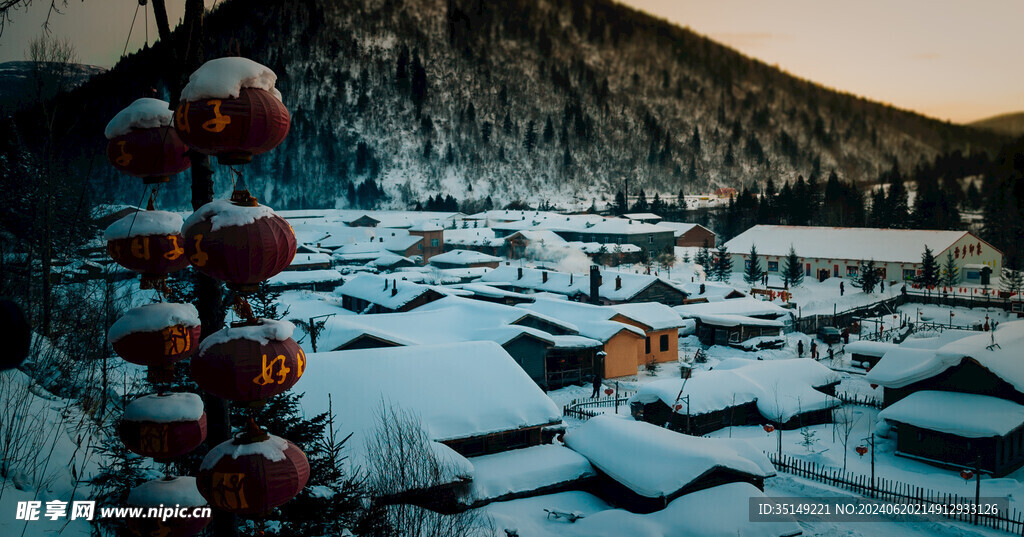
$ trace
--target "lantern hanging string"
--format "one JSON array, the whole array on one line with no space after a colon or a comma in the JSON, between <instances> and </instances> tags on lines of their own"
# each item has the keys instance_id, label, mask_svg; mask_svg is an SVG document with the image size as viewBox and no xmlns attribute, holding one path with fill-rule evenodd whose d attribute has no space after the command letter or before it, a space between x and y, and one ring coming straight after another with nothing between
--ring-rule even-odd
<instances>
[{"instance_id":1,"label":"lantern hanging string","mask_svg":"<svg viewBox=\"0 0 1024 537\"><path fill-rule=\"evenodd\" d=\"M137 212L133 213L132 220L129 226L127 234L129 237L133 227L138 215L140 211L135 211ZM139 202L138 206L141 206L146 199L149 186L144 184L144 188L143 195Z\"/></svg>"},{"instance_id":2,"label":"lantern hanging string","mask_svg":"<svg viewBox=\"0 0 1024 537\"><path fill-rule=\"evenodd\" d=\"M141 4L136 6L136 10L131 23L125 45L122 53L122 57L126 55L127 47L128 47L138 13Z\"/></svg>"},{"instance_id":3,"label":"lantern hanging string","mask_svg":"<svg viewBox=\"0 0 1024 537\"><path fill-rule=\"evenodd\" d=\"M242 295L236 295L233 302L232 307L233 311L243 320L245 325L256 325L260 323L256 318L247 300Z\"/></svg>"}]
</instances>

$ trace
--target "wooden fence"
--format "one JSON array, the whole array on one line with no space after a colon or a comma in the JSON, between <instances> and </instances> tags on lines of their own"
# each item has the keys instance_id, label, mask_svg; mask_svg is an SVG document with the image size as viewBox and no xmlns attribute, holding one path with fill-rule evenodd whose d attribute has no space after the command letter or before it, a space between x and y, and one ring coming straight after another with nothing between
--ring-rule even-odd
<instances>
[{"instance_id":1,"label":"wooden fence","mask_svg":"<svg viewBox=\"0 0 1024 537\"><path fill-rule=\"evenodd\" d=\"M836 392L836 398L840 400L843 404L849 404L873 407L873 408L882 409L882 402L869 396L858 394L852 394L845 392Z\"/></svg>"},{"instance_id":2,"label":"wooden fence","mask_svg":"<svg viewBox=\"0 0 1024 537\"><path fill-rule=\"evenodd\" d=\"M629 413L629 407L627 401L636 392L628 392L620 390L618 398L614 397L603 397L595 399L575 399L563 407L563 416L586 420L596 416L602 412L593 410L597 408L610 408L618 406L618 411L621 412Z\"/></svg>"},{"instance_id":3,"label":"wooden fence","mask_svg":"<svg viewBox=\"0 0 1024 537\"><path fill-rule=\"evenodd\" d=\"M863 496L896 503L916 503L934 505L973 505L976 498L941 492L889 479L855 474L824 466L785 455L780 456L774 453L766 453L776 470L850 491ZM1015 508L992 515L977 515L967 512L941 514L944 518L1009 532L1019 535L1024 535L1024 514ZM984 482L981 489L984 493Z\"/></svg>"}]
</instances>

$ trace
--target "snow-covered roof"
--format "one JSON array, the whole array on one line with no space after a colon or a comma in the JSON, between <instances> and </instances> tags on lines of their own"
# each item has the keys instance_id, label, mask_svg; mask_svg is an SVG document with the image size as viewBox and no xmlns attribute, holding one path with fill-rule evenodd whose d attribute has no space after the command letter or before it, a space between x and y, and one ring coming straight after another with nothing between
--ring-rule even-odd
<instances>
[{"instance_id":1,"label":"snow-covered roof","mask_svg":"<svg viewBox=\"0 0 1024 537\"><path fill-rule=\"evenodd\" d=\"M739 298L746 297L746 293L727 284L720 282L705 281L703 282L686 282L680 285L690 296L691 299L698 299L703 298L711 302L725 301L727 296L739 293L740 297L728 300L735 300ZM704 284L704 293L700 294L700 286Z\"/></svg>"},{"instance_id":2,"label":"snow-covered roof","mask_svg":"<svg viewBox=\"0 0 1024 537\"><path fill-rule=\"evenodd\" d=\"M434 265L438 264L459 265L464 265L501 262L502 258L476 251L459 249L455 249L450 251L430 257L429 263Z\"/></svg>"},{"instance_id":3,"label":"snow-covered roof","mask_svg":"<svg viewBox=\"0 0 1024 537\"><path fill-rule=\"evenodd\" d=\"M515 307L452 296L438 300L409 312L344 317L329 320L320 338L320 347L326 349L337 348L361 336L366 335L401 345L432 344L449 343L463 341L492 341L503 345L521 336L531 336L550 345L557 345L552 335L544 331L515 323L527 317L532 317L561 327L567 331L575 332L575 326L544 315ZM577 346L599 346L600 342L591 340L573 342Z\"/></svg>"},{"instance_id":4,"label":"snow-covered roof","mask_svg":"<svg viewBox=\"0 0 1024 537\"><path fill-rule=\"evenodd\" d=\"M685 435L651 424L600 414L565 435L565 445L586 457L592 465L640 496L655 498L671 496L690 485L712 470L721 468L760 478L775 476L774 467L763 453L743 440L700 437Z\"/></svg>"},{"instance_id":5,"label":"snow-covered roof","mask_svg":"<svg viewBox=\"0 0 1024 537\"><path fill-rule=\"evenodd\" d=\"M715 369L708 371L693 371L691 379L665 379L643 384L629 401L647 404L660 400L671 408L677 403L677 395L689 396L689 411L691 415L699 415L750 402L756 401L759 410L765 417L783 423L799 413L839 406L839 400L814 389L825 386L839 380L835 373L815 360L805 359L766 360L762 361L733 358L722 361ZM685 414L687 408L685 404L679 412Z\"/></svg>"},{"instance_id":6,"label":"snow-covered roof","mask_svg":"<svg viewBox=\"0 0 1024 537\"><path fill-rule=\"evenodd\" d=\"M583 294L590 295L590 274L576 274L547 270L502 265L488 272L481 277L481 282L495 284L504 283L518 287L567 295ZM600 296L613 301L628 301L660 279L656 276L612 271L603 271L599 292ZM520 268L523 274L522 278L518 277ZM545 271L547 275L547 282L543 281ZM665 280L661 280L671 286L676 287Z\"/></svg>"},{"instance_id":7,"label":"snow-covered roof","mask_svg":"<svg viewBox=\"0 0 1024 537\"><path fill-rule=\"evenodd\" d=\"M962 231L892 229L761 225L756 225L726 243L727 250L735 255L749 252L752 245L756 246L759 256L786 256L792 246L802 258L846 260L866 260L873 259L877 262L919 263L926 245L937 255L969 233Z\"/></svg>"},{"instance_id":8,"label":"snow-covered roof","mask_svg":"<svg viewBox=\"0 0 1024 537\"><path fill-rule=\"evenodd\" d=\"M567 322L573 323L578 329L580 335L597 340L601 342L606 342L620 332L626 331L642 337L646 336L644 331L626 323L610 320L617 312L607 307L556 299L540 298L532 303L523 303L519 307Z\"/></svg>"},{"instance_id":9,"label":"snow-covered roof","mask_svg":"<svg viewBox=\"0 0 1024 537\"><path fill-rule=\"evenodd\" d=\"M493 503L480 510L491 518L497 527L510 529L525 537L677 537L720 537L731 536L754 537L782 537L798 535L803 531L792 519L780 522L750 522L748 501L753 498L765 498L764 493L749 483L740 482L725 484L687 494L669 502L665 509L646 514L637 514L621 509L614 509L596 496L580 491L573 491ZM582 515L574 524L549 516L545 509Z\"/></svg>"},{"instance_id":10,"label":"snow-covered roof","mask_svg":"<svg viewBox=\"0 0 1024 537\"><path fill-rule=\"evenodd\" d=\"M409 228L410 231L425 232L439 231L444 230L444 227L439 224L435 221L429 220L423 220L416 223Z\"/></svg>"},{"instance_id":11,"label":"snow-covered roof","mask_svg":"<svg viewBox=\"0 0 1024 537\"><path fill-rule=\"evenodd\" d=\"M1007 400L989 396L956 392L934 391L918 391L891 405L879 413L880 418L903 423L926 429L947 433L969 438L1004 436L1024 423L1024 406Z\"/></svg>"},{"instance_id":12,"label":"snow-covered roof","mask_svg":"<svg viewBox=\"0 0 1024 537\"><path fill-rule=\"evenodd\" d=\"M641 303L633 303L621 304L606 306L616 313L647 326L656 331L663 330L677 329L683 326L682 319L671 307L655 302L643 302Z\"/></svg>"},{"instance_id":13,"label":"snow-covered roof","mask_svg":"<svg viewBox=\"0 0 1024 537\"><path fill-rule=\"evenodd\" d=\"M104 241L110 241L132 237L160 235L180 235L183 223L183 219L179 214L171 212L154 210L147 210L129 214L116 221L106 228L103 235Z\"/></svg>"},{"instance_id":14,"label":"snow-covered roof","mask_svg":"<svg viewBox=\"0 0 1024 537\"><path fill-rule=\"evenodd\" d=\"M892 343L875 341L860 340L851 342L845 346L845 352L852 354L857 354L875 357L880 357L890 351L899 347L897 344Z\"/></svg>"},{"instance_id":15,"label":"snow-covered roof","mask_svg":"<svg viewBox=\"0 0 1024 537\"><path fill-rule=\"evenodd\" d=\"M937 349L917 349L901 347L888 352L882 358L865 376L869 381L891 388L900 388L934 376L961 363L963 359L971 359L1014 387L1018 391L1024 393L1024 362L1020 358L1020 349L1024 342L1024 321L1012 321L1000 324L994 331L984 332L954 340ZM993 341L1000 346L989 349Z\"/></svg>"},{"instance_id":16,"label":"snow-covered roof","mask_svg":"<svg viewBox=\"0 0 1024 537\"><path fill-rule=\"evenodd\" d=\"M465 246L479 246L500 247L504 245L506 239L496 237L494 231L489 228L461 228L457 229L446 229L444 235L444 240L446 245L467 247Z\"/></svg>"},{"instance_id":17,"label":"snow-covered roof","mask_svg":"<svg viewBox=\"0 0 1024 537\"><path fill-rule=\"evenodd\" d=\"M152 98L139 98L117 113L108 123L105 129L104 134L107 139L111 139L127 134L133 130L166 126L171 124L173 113L168 102Z\"/></svg>"},{"instance_id":18,"label":"snow-covered roof","mask_svg":"<svg viewBox=\"0 0 1024 537\"><path fill-rule=\"evenodd\" d=\"M695 223L684 223L665 221L661 221L658 225L672 229L674 232L674 236L678 238L686 233L696 227L703 227ZM713 244L709 244L709 247L713 247Z\"/></svg>"},{"instance_id":19,"label":"snow-covered roof","mask_svg":"<svg viewBox=\"0 0 1024 537\"><path fill-rule=\"evenodd\" d=\"M623 218L634 220L661 220L661 217L653 213L648 212L646 213L634 213L622 214Z\"/></svg>"},{"instance_id":20,"label":"snow-covered roof","mask_svg":"<svg viewBox=\"0 0 1024 537\"><path fill-rule=\"evenodd\" d=\"M514 298L519 299L525 302L531 302L535 300L534 296L521 293L515 292L481 283L468 283L464 284L459 284L454 287L468 291L472 294L484 297L495 298Z\"/></svg>"},{"instance_id":21,"label":"snow-covered roof","mask_svg":"<svg viewBox=\"0 0 1024 537\"><path fill-rule=\"evenodd\" d=\"M729 327L740 326L756 326L784 328L784 322L774 320L762 319L740 315L720 314L690 314L685 317L699 320L703 323L718 326L725 326Z\"/></svg>"},{"instance_id":22,"label":"snow-covered roof","mask_svg":"<svg viewBox=\"0 0 1024 537\"><path fill-rule=\"evenodd\" d=\"M684 317L698 317L706 315L735 315L751 317L759 317L782 318L792 315L791 311L770 302L749 297L740 298L710 302L686 304L672 307L676 312Z\"/></svg>"},{"instance_id":23,"label":"snow-covered roof","mask_svg":"<svg viewBox=\"0 0 1024 537\"><path fill-rule=\"evenodd\" d=\"M511 234L504 239L506 240L518 235L531 242L542 242L548 245L558 245L566 242L562 237L550 230L544 229L524 229Z\"/></svg>"},{"instance_id":24,"label":"snow-covered roof","mask_svg":"<svg viewBox=\"0 0 1024 537\"><path fill-rule=\"evenodd\" d=\"M182 101L197 101L203 99L237 98L243 88L253 88L268 91L279 100L283 97L275 87L277 76L271 69L247 58L237 57L224 57L207 61L190 75L188 84L183 88L180 97Z\"/></svg>"},{"instance_id":25,"label":"snow-covered roof","mask_svg":"<svg viewBox=\"0 0 1024 537\"><path fill-rule=\"evenodd\" d=\"M389 268L404 263L410 265L416 264L410 258L385 251L383 251L370 261L366 263L367 266L377 268Z\"/></svg>"},{"instance_id":26,"label":"snow-covered roof","mask_svg":"<svg viewBox=\"0 0 1024 537\"><path fill-rule=\"evenodd\" d=\"M548 444L475 457L468 459L475 469L469 501L489 500L505 496L524 493L596 475L594 469L586 458L572 450L560 445Z\"/></svg>"},{"instance_id":27,"label":"snow-covered roof","mask_svg":"<svg viewBox=\"0 0 1024 537\"><path fill-rule=\"evenodd\" d=\"M307 367L303 382L303 406L307 415L315 415L328 410L328 397L330 393L337 422L355 434L349 444L357 452L377 427L379 411L383 405L399 407L418 415L429 438L439 442L561 422L561 411L502 347L493 342L459 342L461 343L315 353L307 356Z\"/></svg>"},{"instance_id":28,"label":"snow-covered roof","mask_svg":"<svg viewBox=\"0 0 1024 537\"><path fill-rule=\"evenodd\" d=\"M276 286L307 284L330 282L342 282L342 277L341 273L333 269L316 269L318 270L296 271L284 271L270 278L267 282L271 287Z\"/></svg>"},{"instance_id":29,"label":"snow-covered roof","mask_svg":"<svg viewBox=\"0 0 1024 537\"><path fill-rule=\"evenodd\" d=\"M431 290L428 286L394 278L362 273L351 278L335 290L335 294L349 296L370 302L395 311ZM397 291L393 291L397 286Z\"/></svg>"},{"instance_id":30,"label":"snow-covered roof","mask_svg":"<svg viewBox=\"0 0 1024 537\"><path fill-rule=\"evenodd\" d=\"M297 267L322 264L330 264L331 260L331 255L320 253L297 253L288 267Z\"/></svg>"}]
</instances>

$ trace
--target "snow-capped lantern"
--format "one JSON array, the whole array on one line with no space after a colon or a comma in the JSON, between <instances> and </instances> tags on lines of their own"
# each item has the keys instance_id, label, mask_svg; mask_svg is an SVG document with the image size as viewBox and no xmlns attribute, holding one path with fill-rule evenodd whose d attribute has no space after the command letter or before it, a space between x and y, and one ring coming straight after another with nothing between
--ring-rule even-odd
<instances>
[{"instance_id":1,"label":"snow-capped lantern","mask_svg":"<svg viewBox=\"0 0 1024 537\"><path fill-rule=\"evenodd\" d=\"M120 438L129 450L140 455L160 460L169 459L189 452L197 447L205 440L207 433L207 419L201 397L192 393L164 393L140 397L127 405L118 428Z\"/></svg>"},{"instance_id":2,"label":"snow-capped lantern","mask_svg":"<svg viewBox=\"0 0 1024 537\"><path fill-rule=\"evenodd\" d=\"M310 469L306 456L294 443L279 437L267 434L250 422L248 430L210 450L202 462L197 477L198 490L214 508L245 515L260 515L292 499L304 488L309 477Z\"/></svg>"},{"instance_id":3,"label":"snow-capped lantern","mask_svg":"<svg viewBox=\"0 0 1024 537\"><path fill-rule=\"evenodd\" d=\"M115 168L127 174L142 178L145 184L167 182L170 176L190 168L190 161L186 156L188 148L170 125L173 114L167 102L150 98L140 98L114 116L108 124L104 133L108 140L107 153L108 159Z\"/></svg>"},{"instance_id":4,"label":"snow-capped lantern","mask_svg":"<svg viewBox=\"0 0 1024 537\"><path fill-rule=\"evenodd\" d=\"M858 455L862 457L868 452L868 447L866 446L861 445L856 447L855 450Z\"/></svg>"},{"instance_id":5,"label":"snow-capped lantern","mask_svg":"<svg viewBox=\"0 0 1024 537\"><path fill-rule=\"evenodd\" d=\"M960 476L966 481L968 481L972 479L975 475L973 471L964 469L966 470L960 470Z\"/></svg>"},{"instance_id":6,"label":"snow-capped lantern","mask_svg":"<svg viewBox=\"0 0 1024 537\"><path fill-rule=\"evenodd\" d=\"M108 339L111 343L114 351L125 360L135 364L149 366L151 379L155 381L166 381L168 374L173 372L173 364L190 356L197 350L201 328L201 323L196 309L192 304L154 303L131 309L123 316L113 323L108 332Z\"/></svg>"},{"instance_id":7,"label":"snow-capped lantern","mask_svg":"<svg viewBox=\"0 0 1024 537\"><path fill-rule=\"evenodd\" d=\"M181 234L182 218L177 214L165 211L154 210L151 203L149 209L129 214L110 225L104 232L108 254L120 265L128 269L142 274L141 289L160 288L168 273L179 271L188 266L188 258L185 254L184 240Z\"/></svg>"},{"instance_id":8,"label":"snow-capped lantern","mask_svg":"<svg viewBox=\"0 0 1024 537\"><path fill-rule=\"evenodd\" d=\"M215 279L226 282L233 290L242 293L251 293L257 289L259 284L286 269L296 255L297 243L294 233L288 222L268 207L258 204L248 191L236 190L230 200L216 200L202 206L185 221L182 230L185 240L185 249L188 261L198 270Z\"/></svg>"},{"instance_id":9,"label":"snow-capped lantern","mask_svg":"<svg viewBox=\"0 0 1024 537\"><path fill-rule=\"evenodd\" d=\"M203 508L208 505L206 499L200 494L194 477L171 477L143 483L130 491L126 503L131 506L148 508L153 507L181 510L165 520L161 517L129 517L126 522L129 530L132 534L140 537L147 536L186 537L198 534L212 519L208 516L199 516L202 512L197 512L196 508Z\"/></svg>"},{"instance_id":10,"label":"snow-capped lantern","mask_svg":"<svg viewBox=\"0 0 1024 537\"><path fill-rule=\"evenodd\" d=\"M280 394L291 388L303 374L306 363L306 357L300 346L291 338L295 326L291 322L260 319L255 323L226 328L212 334L202 342L197 356L191 360L192 377L197 384L208 392L222 398L240 402L251 402L262 401Z\"/></svg>"},{"instance_id":11,"label":"snow-capped lantern","mask_svg":"<svg viewBox=\"0 0 1024 537\"><path fill-rule=\"evenodd\" d=\"M769 424L765 424L762 426L766 433L772 433L775 429L774 425Z\"/></svg>"},{"instance_id":12,"label":"snow-capped lantern","mask_svg":"<svg viewBox=\"0 0 1024 537\"><path fill-rule=\"evenodd\" d=\"M193 73L181 94L181 101L174 115L174 126L183 141L189 146L202 153L216 156L220 163L229 165L249 163L252 156L272 150L283 141L290 128L290 115L274 85L277 77L272 70L254 61L239 57L226 57L208 61Z\"/></svg>"}]
</instances>

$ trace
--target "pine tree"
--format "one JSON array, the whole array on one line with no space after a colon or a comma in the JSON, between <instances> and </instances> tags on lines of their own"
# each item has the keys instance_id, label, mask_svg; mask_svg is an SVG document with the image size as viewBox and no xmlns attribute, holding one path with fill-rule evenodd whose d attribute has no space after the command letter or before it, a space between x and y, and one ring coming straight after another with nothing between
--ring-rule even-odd
<instances>
[{"instance_id":1,"label":"pine tree","mask_svg":"<svg viewBox=\"0 0 1024 537\"><path fill-rule=\"evenodd\" d=\"M632 212L646 212L649 208L645 193L643 189L641 189L638 195L637 200L634 204L631 209Z\"/></svg>"},{"instance_id":2,"label":"pine tree","mask_svg":"<svg viewBox=\"0 0 1024 537\"><path fill-rule=\"evenodd\" d=\"M416 108L416 113L418 116L427 97L428 85L425 69L417 50L413 54L413 58L411 70L411 97Z\"/></svg>"},{"instance_id":3,"label":"pine tree","mask_svg":"<svg viewBox=\"0 0 1024 537\"><path fill-rule=\"evenodd\" d=\"M921 263L922 265L921 274L914 278L914 282L927 287L933 287L939 284L939 268L931 249L926 246L923 254Z\"/></svg>"},{"instance_id":4,"label":"pine tree","mask_svg":"<svg viewBox=\"0 0 1024 537\"><path fill-rule=\"evenodd\" d=\"M537 144L537 134L534 120L531 119L528 123L524 135L523 142L523 146L527 153L531 153Z\"/></svg>"},{"instance_id":5,"label":"pine tree","mask_svg":"<svg viewBox=\"0 0 1024 537\"><path fill-rule=\"evenodd\" d=\"M548 115L546 121L543 131L543 140L545 144L549 144L553 141L554 135L554 129L552 120L550 115Z\"/></svg>"},{"instance_id":6,"label":"pine tree","mask_svg":"<svg viewBox=\"0 0 1024 537\"><path fill-rule=\"evenodd\" d=\"M752 243L748 257L745 264L744 277L744 281L749 285L754 285L761 281L765 273L765 272L761 267L760 260L756 248Z\"/></svg>"},{"instance_id":7,"label":"pine tree","mask_svg":"<svg viewBox=\"0 0 1024 537\"><path fill-rule=\"evenodd\" d=\"M625 214L627 210L626 203L626 199L624 194L621 190L616 193L614 206L613 210L615 214L620 215Z\"/></svg>"},{"instance_id":8,"label":"pine tree","mask_svg":"<svg viewBox=\"0 0 1024 537\"><path fill-rule=\"evenodd\" d=\"M942 271L941 283L943 286L952 287L960 283L960 279L959 270L955 262L952 251L947 251L946 259Z\"/></svg>"},{"instance_id":9,"label":"pine tree","mask_svg":"<svg viewBox=\"0 0 1024 537\"><path fill-rule=\"evenodd\" d=\"M716 281L726 282L730 279L732 271L732 260L724 242L718 247L716 254L716 258L714 262L714 273Z\"/></svg>"},{"instance_id":10,"label":"pine tree","mask_svg":"<svg viewBox=\"0 0 1024 537\"><path fill-rule=\"evenodd\" d=\"M886 219L889 227L898 228L906 228L909 214L908 194L898 167L898 163L894 163L893 167L889 173L890 187L886 199L886 204L888 211Z\"/></svg>"},{"instance_id":11,"label":"pine tree","mask_svg":"<svg viewBox=\"0 0 1024 537\"><path fill-rule=\"evenodd\" d=\"M709 245L708 240L704 239L703 244L694 257L694 263L701 266L704 269L706 277L711 278L713 266L711 266L712 256Z\"/></svg>"},{"instance_id":12,"label":"pine tree","mask_svg":"<svg viewBox=\"0 0 1024 537\"><path fill-rule=\"evenodd\" d=\"M873 259L861 264L858 275L854 283L866 293L872 293L878 284L880 279Z\"/></svg>"},{"instance_id":13,"label":"pine tree","mask_svg":"<svg viewBox=\"0 0 1024 537\"><path fill-rule=\"evenodd\" d=\"M660 199L660 195L656 192L653 199L651 203L650 210L653 214L662 215L665 211L665 206L664 202Z\"/></svg>"},{"instance_id":14,"label":"pine tree","mask_svg":"<svg viewBox=\"0 0 1024 537\"><path fill-rule=\"evenodd\" d=\"M785 260L783 270L783 278L786 286L797 286L801 285L805 275L803 268L792 244L789 252Z\"/></svg>"},{"instance_id":15,"label":"pine tree","mask_svg":"<svg viewBox=\"0 0 1024 537\"><path fill-rule=\"evenodd\" d=\"M1007 265L1003 270L1001 278L1001 290L1006 293L1012 294L1020 294L1024 289L1024 272L1020 268L1020 264L1016 256L1010 256L1007 261Z\"/></svg>"}]
</instances>

